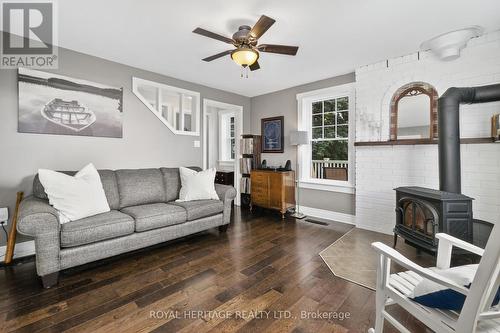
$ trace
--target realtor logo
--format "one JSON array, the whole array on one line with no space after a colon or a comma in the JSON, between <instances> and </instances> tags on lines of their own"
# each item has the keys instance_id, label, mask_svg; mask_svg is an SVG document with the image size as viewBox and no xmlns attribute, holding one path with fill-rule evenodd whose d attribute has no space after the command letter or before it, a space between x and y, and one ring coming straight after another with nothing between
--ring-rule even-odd
<instances>
[{"instance_id":1,"label":"realtor logo","mask_svg":"<svg viewBox=\"0 0 500 333\"><path fill-rule=\"evenodd\" d=\"M0 68L7 68L28 67L37 68L57 68L57 47L52 46L56 44L55 13L55 4L51 1L30 2L16 1L2 1L1 6L2 28L1 57Z\"/></svg>"}]
</instances>

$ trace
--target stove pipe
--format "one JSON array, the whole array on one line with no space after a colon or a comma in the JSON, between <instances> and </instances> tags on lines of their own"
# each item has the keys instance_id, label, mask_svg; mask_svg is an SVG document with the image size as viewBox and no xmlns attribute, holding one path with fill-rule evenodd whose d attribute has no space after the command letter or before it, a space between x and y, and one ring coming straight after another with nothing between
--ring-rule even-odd
<instances>
[{"instance_id":1,"label":"stove pipe","mask_svg":"<svg viewBox=\"0 0 500 333\"><path fill-rule=\"evenodd\" d=\"M448 192L461 193L460 135L459 112L460 104L470 104L500 101L500 84L496 84L479 87L461 88L451 87L438 99L438 131L439 139L438 143L439 157L439 170L440 190Z\"/></svg>"}]
</instances>

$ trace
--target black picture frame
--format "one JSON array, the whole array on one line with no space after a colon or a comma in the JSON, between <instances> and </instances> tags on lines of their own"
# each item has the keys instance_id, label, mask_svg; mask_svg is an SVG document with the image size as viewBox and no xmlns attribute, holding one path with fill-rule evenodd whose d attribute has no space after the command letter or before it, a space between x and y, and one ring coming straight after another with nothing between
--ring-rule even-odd
<instances>
[{"instance_id":1,"label":"black picture frame","mask_svg":"<svg viewBox=\"0 0 500 333\"><path fill-rule=\"evenodd\" d=\"M261 118L261 123L262 153L284 153L284 116L278 116L277 117Z\"/></svg>"}]
</instances>

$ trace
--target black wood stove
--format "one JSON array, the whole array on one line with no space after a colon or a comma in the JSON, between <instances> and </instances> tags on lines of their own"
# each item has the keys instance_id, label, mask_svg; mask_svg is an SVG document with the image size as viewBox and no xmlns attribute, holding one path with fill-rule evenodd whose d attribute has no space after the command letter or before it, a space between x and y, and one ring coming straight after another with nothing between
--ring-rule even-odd
<instances>
[{"instance_id":1,"label":"black wood stove","mask_svg":"<svg viewBox=\"0 0 500 333\"><path fill-rule=\"evenodd\" d=\"M473 227L472 204L473 199L465 195L419 187L400 187L395 189L396 193L396 225L394 229L394 246L396 246L397 236L401 236L407 242L416 247L434 252L437 250L437 241L435 234L441 232L446 233L471 243L473 242Z\"/></svg>"}]
</instances>

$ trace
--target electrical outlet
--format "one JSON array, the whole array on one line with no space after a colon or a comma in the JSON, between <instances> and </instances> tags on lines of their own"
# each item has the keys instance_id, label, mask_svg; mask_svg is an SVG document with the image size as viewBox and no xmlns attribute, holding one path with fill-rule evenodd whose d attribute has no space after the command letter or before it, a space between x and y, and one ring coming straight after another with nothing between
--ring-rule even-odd
<instances>
[{"instance_id":1,"label":"electrical outlet","mask_svg":"<svg viewBox=\"0 0 500 333\"><path fill-rule=\"evenodd\" d=\"M8 218L8 208L0 208L0 222L5 222L5 224L7 224Z\"/></svg>"},{"instance_id":2,"label":"electrical outlet","mask_svg":"<svg viewBox=\"0 0 500 333\"><path fill-rule=\"evenodd\" d=\"M199 140L194 140L193 145L195 148L199 148L201 145Z\"/></svg>"}]
</instances>

